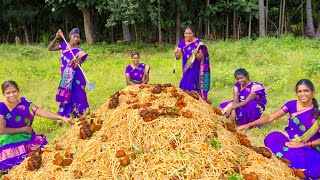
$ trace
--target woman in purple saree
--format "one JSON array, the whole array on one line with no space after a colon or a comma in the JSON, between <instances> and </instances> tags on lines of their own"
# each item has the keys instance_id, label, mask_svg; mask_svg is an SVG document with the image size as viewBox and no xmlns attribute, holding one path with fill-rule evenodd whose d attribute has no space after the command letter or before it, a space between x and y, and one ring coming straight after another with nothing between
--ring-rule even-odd
<instances>
[{"instance_id":1,"label":"woman in purple saree","mask_svg":"<svg viewBox=\"0 0 320 180\"><path fill-rule=\"evenodd\" d=\"M139 63L140 59L140 56L138 52L133 52L131 56L132 58L132 63L126 67L125 73L126 77L126 81L128 85L143 84L147 84L149 80L149 78L150 66L149 66L144 63Z\"/></svg>"},{"instance_id":2,"label":"woman in purple saree","mask_svg":"<svg viewBox=\"0 0 320 180\"><path fill-rule=\"evenodd\" d=\"M71 49L68 48L68 45L64 42L54 47L56 41L63 36L61 30L58 31L53 41L49 44L48 49L49 51L62 50L61 61L62 64L60 70L61 75L61 79L56 96L56 101L60 103L58 113L59 115L69 117L78 117L82 115L87 111L89 112L89 106L85 90L86 85L86 81L84 76L82 72L79 67L87 58L88 54L81 49L78 44L80 41L80 30L77 28L75 28L70 31L69 38L70 39L69 46ZM76 59L72 56L75 55Z\"/></svg>"},{"instance_id":3,"label":"woman in purple saree","mask_svg":"<svg viewBox=\"0 0 320 180\"><path fill-rule=\"evenodd\" d=\"M192 26L187 26L184 31L184 38L178 43L178 47L175 50L175 56L178 61L182 55L182 63L183 75L179 87L184 90L189 91L194 91L198 92L201 97L206 101L208 97L208 93L210 89L210 65L208 49L200 39L194 37L194 31Z\"/></svg>"},{"instance_id":4,"label":"woman in purple saree","mask_svg":"<svg viewBox=\"0 0 320 180\"><path fill-rule=\"evenodd\" d=\"M286 134L279 132L273 132L267 135L264 141L265 144L276 156L290 160L290 167L300 169L304 171L304 173L308 179L316 179L320 178L320 126L320 113L319 106L316 99L314 97L315 92L313 84L309 79L301 79L296 86L296 92L298 99L289 101L278 110L272 114L263 117L253 122L238 127L238 131L245 131L252 127L270 122L283 116L287 113L289 113L288 125L285 129Z\"/></svg>"},{"instance_id":5,"label":"woman in purple saree","mask_svg":"<svg viewBox=\"0 0 320 180\"><path fill-rule=\"evenodd\" d=\"M63 117L37 107L37 106L23 97L19 98L19 89L17 84L13 81L7 81L2 84L2 92L4 97L4 101L0 103L0 171L6 171L10 169L14 166L20 164L29 153L43 147L48 142L43 134L35 134L32 128L33 120L36 115L46 118L56 120L62 120L69 124L72 124L72 120L69 118Z\"/></svg>"},{"instance_id":6,"label":"woman in purple saree","mask_svg":"<svg viewBox=\"0 0 320 180\"><path fill-rule=\"evenodd\" d=\"M234 85L233 94L233 100L221 103L220 107L225 116L236 122L237 125L241 125L246 124L260 118L261 115L265 109L266 103L267 103L265 90L262 84L258 82L252 82L250 81L248 72L245 69L241 68L235 71L234 75L237 81Z\"/></svg>"}]
</instances>

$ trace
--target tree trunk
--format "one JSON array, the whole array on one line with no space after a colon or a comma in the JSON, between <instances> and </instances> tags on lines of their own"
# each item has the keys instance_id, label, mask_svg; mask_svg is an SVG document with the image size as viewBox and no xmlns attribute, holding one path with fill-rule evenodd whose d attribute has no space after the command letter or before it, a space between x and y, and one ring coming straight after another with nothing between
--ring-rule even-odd
<instances>
[{"instance_id":1,"label":"tree trunk","mask_svg":"<svg viewBox=\"0 0 320 180\"><path fill-rule=\"evenodd\" d=\"M268 13L269 9L268 11L269 6L269 2L270 1L266 0L266 6L265 10L266 8L265 15L265 30L266 36L268 33Z\"/></svg>"},{"instance_id":2,"label":"tree trunk","mask_svg":"<svg viewBox=\"0 0 320 180\"><path fill-rule=\"evenodd\" d=\"M281 33L282 35L285 31L286 33L286 28L284 32L285 25L286 27L285 14L286 0L283 0L282 11L282 17L281 24L282 22L281 27Z\"/></svg>"},{"instance_id":3,"label":"tree trunk","mask_svg":"<svg viewBox=\"0 0 320 180\"><path fill-rule=\"evenodd\" d=\"M84 26L86 39L86 43L90 44L94 44L95 43L93 29L93 22L91 17L91 13L90 9L86 8L82 8L81 10L83 14L84 22Z\"/></svg>"},{"instance_id":4,"label":"tree trunk","mask_svg":"<svg viewBox=\"0 0 320 180\"><path fill-rule=\"evenodd\" d=\"M237 27L236 16L236 10L234 10L233 15L233 40L236 40L237 39L236 35L237 37L237 29L236 25Z\"/></svg>"},{"instance_id":5,"label":"tree trunk","mask_svg":"<svg viewBox=\"0 0 320 180\"><path fill-rule=\"evenodd\" d=\"M302 26L301 31L303 37L304 35L304 13L303 8L304 10L303 6L304 0L300 0L302 1L301 14L301 28Z\"/></svg>"},{"instance_id":6,"label":"tree trunk","mask_svg":"<svg viewBox=\"0 0 320 180\"><path fill-rule=\"evenodd\" d=\"M306 0L306 15L307 21L306 34L309 38L314 39L315 37L315 33L313 21L312 14L312 9L311 0Z\"/></svg>"},{"instance_id":7,"label":"tree trunk","mask_svg":"<svg viewBox=\"0 0 320 180\"><path fill-rule=\"evenodd\" d=\"M10 31L8 31L5 41L7 43L9 43Z\"/></svg>"},{"instance_id":8,"label":"tree trunk","mask_svg":"<svg viewBox=\"0 0 320 180\"><path fill-rule=\"evenodd\" d=\"M160 44L162 41L161 24L160 19L161 21L160 12L160 0L158 0L158 34Z\"/></svg>"},{"instance_id":9,"label":"tree trunk","mask_svg":"<svg viewBox=\"0 0 320 180\"><path fill-rule=\"evenodd\" d=\"M316 37L319 38L320 38L320 8L318 9L318 13L317 26Z\"/></svg>"},{"instance_id":10,"label":"tree trunk","mask_svg":"<svg viewBox=\"0 0 320 180\"><path fill-rule=\"evenodd\" d=\"M265 13L264 0L259 0L258 4L259 6L259 35L260 37L264 37L266 36L265 31Z\"/></svg>"},{"instance_id":11,"label":"tree trunk","mask_svg":"<svg viewBox=\"0 0 320 180\"><path fill-rule=\"evenodd\" d=\"M180 40L180 25L181 19L180 18L181 14L179 8L179 6L177 6L176 12L177 10L176 19L176 43L177 45Z\"/></svg>"},{"instance_id":12,"label":"tree trunk","mask_svg":"<svg viewBox=\"0 0 320 180\"><path fill-rule=\"evenodd\" d=\"M251 24L252 16L250 13L249 18L249 23L248 36L249 40L251 37Z\"/></svg>"},{"instance_id":13,"label":"tree trunk","mask_svg":"<svg viewBox=\"0 0 320 180\"><path fill-rule=\"evenodd\" d=\"M31 23L30 27L31 41L32 44L34 41L34 32L32 24Z\"/></svg>"},{"instance_id":14,"label":"tree trunk","mask_svg":"<svg viewBox=\"0 0 320 180\"><path fill-rule=\"evenodd\" d=\"M130 31L129 26L123 22L122 21L122 26L123 36L123 40L126 41L132 41L132 37Z\"/></svg>"},{"instance_id":15,"label":"tree trunk","mask_svg":"<svg viewBox=\"0 0 320 180\"><path fill-rule=\"evenodd\" d=\"M281 29L282 23L282 12L283 0L280 0L280 6L279 11L280 9L279 14L279 21L278 32L278 36L281 36L281 31L282 27Z\"/></svg>"},{"instance_id":16,"label":"tree trunk","mask_svg":"<svg viewBox=\"0 0 320 180\"><path fill-rule=\"evenodd\" d=\"M199 34L198 35L202 34L202 20L200 16L199 18L197 27L197 31L195 31Z\"/></svg>"},{"instance_id":17,"label":"tree trunk","mask_svg":"<svg viewBox=\"0 0 320 180\"><path fill-rule=\"evenodd\" d=\"M67 13L65 12L64 14L65 18L64 16L65 27L65 31L66 33L70 31L67 24Z\"/></svg>"},{"instance_id":18,"label":"tree trunk","mask_svg":"<svg viewBox=\"0 0 320 180\"><path fill-rule=\"evenodd\" d=\"M171 24L169 27L168 37L169 35L169 44L173 43L172 42L171 33Z\"/></svg>"},{"instance_id":19,"label":"tree trunk","mask_svg":"<svg viewBox=\"0 0 320 180\"><path fill-rule=\"evenodd\" d=\"M205 31L206 34L204 35L209 35L210 33L210 23L209 19L207 19L206 26L206 33ZM209 6L210 0L206 0L206 8L210 7Z\"/></svg>"},{"instance_id":20,"label":"tree trunk","mask_svg":"<svg viewBox=\"0 0 320 180\"><path fill-rule=\"evenodd\" d=\"M111 27L111 42L113 43L115 39L114 38L114 29L115 28Z\"/></svg>"},{"instance_id":21,"label":"tree trunk","mask_svg":"<svg viewBox=\"0 0 320 180\"><path fill-rule=\"evenodd\" d=\"M137 29L137 26L135 22L133 26L134 26L135 38L136 43L137 42L140 41ZM160 31L160 33L161 33L161 32Z\"/></svg>"},{"instance_id":22,"label":"tree trunk","mask_svg":"<svg viewBox=\"0 0 320 180\"><path fill-rule=\"evenodd\" d=\"M226 30L225 35L226 39L229 39L229 11L225 12L227 13L226 20ZM229 0L227 0L227 4L229 5Z\"/></svg>"},{"instance_id":23,"label":"tree trunk","mask_svg":"<svg viewBox=\"0 0 320 180\"><path fill-rule=\"evenodd\" d=\"M26 26L23 26L23 28L25 36L25 40L28 45L30 44L29 38L29 34L28 30Z\"/></svg>"},{"instance_id":24,"label":"tree trunk","mask_svg":"<svg viewBox=\"0 0 320 180\"><path fill-rule=\"evenodd\" d=\"M240 38L241 24L241 16L240 16L237 29L237 37L239 41Z\"/></svg>"}]
</instances>

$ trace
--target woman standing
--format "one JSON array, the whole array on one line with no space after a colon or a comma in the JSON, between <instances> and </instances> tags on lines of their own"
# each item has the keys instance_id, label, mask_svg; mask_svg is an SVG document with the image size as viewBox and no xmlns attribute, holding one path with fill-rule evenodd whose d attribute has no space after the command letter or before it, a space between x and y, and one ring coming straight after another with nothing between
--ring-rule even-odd
<instances>
[{"instance_id":1,"label":"woman standing","mask_svg":"<svg viewBox=\"0 0 320 180\"><path fill-rule=\"evenodd\" d=\"M237 81L234 85L233 94L233 100L222 103L220 105L221 108L226 117L236 122L237 125L241 125L246 124L260 118L262 113L265 109L266 103L267 103L265 90L263 85L258 82L254 82L250 81L248 72L245 69L241 68L235 71L234 76Z\"/></svg>"},{"instance_id":2,"label":"woman standing","mask_svg":"<svg viewBox=\"0 0 320 180\"><path fill-rule=\"evenodd\" d=\"M140 56L138 52L133 52L131 56L132 58L132 63L126 67L125 73L126 77L126 81L128 85L143 84L147 84L149 80L149 78L150 66L146 65L145 63L141 63L139 62L140 58Z\"/></svg>"},{"instance_id":3,"label":"woman standing","mask_svg":"<svg viewBox=\"0 0 320 180\"><path fill-rule=\"evenodd\" d=\"M253 122L241 126L236 130L244 132L252 127L271 122L282 117L287 113L289 113L288 125L285 129L286 134L279 132L273 132L267 135L264 141L265 144L276 156L290 160L290 167L304 170L304 174L309 178L314 179L320 178L320 126L320 113L319 106L315 97L314 99L315 91L313 83L307 79L301 79L296 85L296 94L298 99L289 101L282 106L279 110L267 116L265 116Z\"/></svg>"},{"instance_id":4,"label":"woman standing","mask_svg":"<svg viewBox=\"0 0 320 180\"><path fill-rule=\"evenodd\" d=\"M183 75L179 87L184 90L189 91L194 91L198 92L201 97L205 100L207 100L208 93L210 89L210 65L208 49L200 39L194 37L194 30L192 26L187 26L184 30L184 38L179 42L177 47L175 50L175 56L178 61L182 55L182 63Z\"/></svg>"},{"instance_id":5,"label":"woman standing","mask_svg":"<svg viewBox=\"0 0 320 180\"><path fill-rule=\"evenodd\" d=\"M62 120L66 123L70 125L72 124L72 120L69 118L54 114L48 111L42 109L38 107L23 97L19 98L19 89L17 84L13 81L7 81L3 83L1 88L4 98L3 102L0 102L0 171L6 171L10 169L14 166L20 164L29 153L43 147L43 146L47 144L47 140L43 134L35 134L32 128L33 121L35 115L40 116L48 119L57 120Z\"/></svg>"},{"instance_id":6,"label":"woman standing","mask_svg":"<svg viewBox=\"0 0 320 180\"><path fill-rule=\"evenodd\" d=\"M58 113L63 116L70 117L78 117L85 113L85 111L89 111L89 107L85 90L86 82L85 78L82 72L79 67L87 58L88 54L82 50L79 46L80 38L80 31L78 28L74 28L70 31L69 36L70 41L67 45L65 42L58 44L60 45L55 46L56 41L63 36L63 32L59 29L55 37L48 47L48 50L51 51L62 50L61 61L61 66L60 70L61 74L61 79L56 96L56 101L60 103Z\"/></svg>"}]
</instances>

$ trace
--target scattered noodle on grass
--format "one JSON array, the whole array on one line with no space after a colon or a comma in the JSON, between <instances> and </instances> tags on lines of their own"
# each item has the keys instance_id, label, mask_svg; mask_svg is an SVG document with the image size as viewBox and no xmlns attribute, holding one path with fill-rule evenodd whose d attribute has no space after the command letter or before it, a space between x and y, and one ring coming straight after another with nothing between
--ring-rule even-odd
<instances>
[{"instance_id":1,"label":"scattered noodle on grass","mask_svg":"<svg viewBox=\"0 0 320 180\"><path fill-rule=\"evenodd\" d=\"M6 176L10 179L53 179L120 179L226 179L238 170L241 175L253 172L261 179L271 180L278 179L298 179L285 163L273 156L269 159L240 144L235 132L228 131L223 125L226 119L217 115L212 107L203 100L197 100L180 89L172 87L162 87L161 94L154 94L150 91L155 87L150 85L134 86L129 86L120 92L118 106L113 109L109 109L109 100L94 112L95 118L87 117L88 122L102 120L102 127L99 131L95 131L92 137L84 140L79 138L80 126L80 120L57 140L62 150L55 150L55 143L50 144L45 147L53 152L43 152L42 157L42 167L34 172L26 170L27 160L12 169ZM166 112L177 109L177 99L182 99L185 106L179 112L191 111L192 118L164 114L146 123L139 113L143 108L160 110L161 108L170 107ZM59 152L62 156L67 150L74 154L71 165L63 167L53 164L55 154ZM124 157L118 158L114 156L118 150L124 150L130 161L126 166L122 166L119 161ZM171 96L176 89L180 98ZM140 104L140 108L133 109L133 104ZM142 106L149 102L148 107ZM117 105L117 100L113 101Z\"/></svg>"}]
</instances>

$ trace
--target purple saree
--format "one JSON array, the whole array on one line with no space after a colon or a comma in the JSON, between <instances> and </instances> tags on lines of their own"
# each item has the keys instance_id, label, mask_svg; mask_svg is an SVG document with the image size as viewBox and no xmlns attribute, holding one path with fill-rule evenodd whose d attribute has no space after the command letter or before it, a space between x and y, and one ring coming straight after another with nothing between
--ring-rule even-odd
<instances>
[{"instance_id":1,"label":"purple saree","mask_svg":"<svg viewBox=\"0 0 320 180\"><path fill-rule=\"evenodd\" d=\"M257 98L253 100L243 107L236 109L236 113L238 120L237 119L237 124L238 126L252 122L260 118L261 115L265 109L266 103L267 103L265 90L262 84L258 82L251 82L246 88L242 89L241 90L241 86L237 81L234 86L234 92L237 92L239 97L239 102L245 101L248 96L253 92L257 94ZM233 104L233 100L225 102L224 102L220 104L220 107L223 113L227 113L226 112Z\"/></svg>"},{"instance_id":2,"label":"purple saree","mask_svg":"<svg viewBox=\"0 0 320 180\"><path fill-rule=\"evenodd\" d=\"M267 135L264 141L265 145L277 156L281 158L285 158L291 161L290 167L301 169L305 169L304 173L308 178L312 179L316 179L320 178L320 147L308 147L308 146L297 148L289 148L284 144L292 140L303 142L308 142L320 138L320 124L320 120L315 119L313 115L313 108L307 110L297 111L297 100L293 100L286 103L281 109L286 113L290 113L289 123L285 130L287 134L286 135L280 132L273 132Z\"/></svg>"},{"instance_id":3,"label":"purple saree","mask_svg":"<svg viewBox=\"0 0 320 180\"><path fill-rule=\"evenodd\" d=\"M20 164L29 153L43 147L47 142L44 135L40 134L36 135L34 131L32 134L21 133L13 134L4 134L0 136L0 171L10 170L13 166ZM6 128L20 128L26 126L30 126L32 125L35 113L37 110L39 108L32 103L28 101L23 97L21 97L21 101L11 112L4 103L0 101L0 116L3 116L6 122Z\"/></svg>"},{"instance_id":4,"label":"purple saree","mask_svg":"<svg viewBox=\"0 0 320 180\"><path fill-rule=\"evenodd\" d=\"M207 100L208 93L210 89L210 66L209 55L207 47L203 44L199 38L195 41L187 45L185 39L182 39L178 44L178 48L180 48L182 52L183 57L182 58L182 64L183 74L179 87L184 90L189 91L194 91L198 92L201 97L205 100ZM195 50L202 50L202 51L204 55L204 60L200 60L196 59L193 52Z\"/></svg>"},{"instance_id":5,"label":"purple saree","mask_svg":"<svg viewBox=\"0 0 320 180\"><path fill-rule=\"evenodd\" d=\"M139 67L134 68L130 65L127 66L125 72L127 75L128 73L130 77L130 81L136 84L141 84L145 79L145 75L148 74L149 74L150 68L151 67L143 63L141 63L137 66Z\"/></svg>"},{"instance_id":6,"label":"purple saree","mask_svg":"<svg viewBox=\"0 0 320 180\"><path fill-rule=\"evenodd\" d=\"M83 74L80 69L74 68L74 64L73 60L74 60L72 53L67 49L67 44L63 42L59 45L62 51L61 60L62 65L60 69L61 73L61 79L56 96L56 101L60 103L58 113L59 115L68 117L72 116L73 117L78 117L82 115L89 107L85 90L86 82ZM88 55L88 54L84 52L81 48L73 48L72 51L76 58L81 58L82 62L84 62Z\"/></svg>"}]
</instances>

